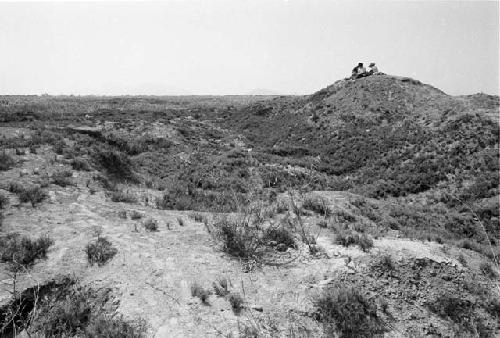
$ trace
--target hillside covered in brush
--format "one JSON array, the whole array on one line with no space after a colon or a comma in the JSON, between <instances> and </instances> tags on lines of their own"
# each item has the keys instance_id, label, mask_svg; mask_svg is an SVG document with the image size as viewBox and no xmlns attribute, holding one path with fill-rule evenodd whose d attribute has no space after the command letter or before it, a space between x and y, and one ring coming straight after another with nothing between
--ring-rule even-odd
<instances>
[{"instance_id":1,"label":"hillside covered in brush","mask_svg":"<svg viewBox=\"0 0 500 338\"><path fill-rule=\"evenodd\" d=\"M470 205L486 224L490 232L499 235L498 210L499 159L498 155L499 127L497 118L499 106L499 97L481 94L457 97L451 96L433 87L412 79L383 75L378 75L355 80L341 80L309 96L301 97L281 97L253 104L227 117L227 124L247 137L248 141L263 161L303 167L315 172L326 174L336 182L330 189L351 190L373 198L391 198L406 197L428 202L427 208L441 206L470 213L466 205ZM459 211L459 222L472 222L472 216L461 218ZM452 233L455 229L452 224L446 226Z\"/></svg>"},{"instance_id":2,"label":"hillside covered in brush","mask_svg":"<svg viewBox=\"0 0 500 338\"><path fill-rule=\"evenodd\" d=\"M500 331L500 292L498 288L500 244L499 201L499 97L482 94L452 96L414 79L385 75L375 75L355 80L341 80L308 96L229 96L141 97L0 96L0 323L0 336L14 336L18 333L35 336L178 337L225 336L256 337L424 337L496 337Z\"/></svg>"}]
</instances>

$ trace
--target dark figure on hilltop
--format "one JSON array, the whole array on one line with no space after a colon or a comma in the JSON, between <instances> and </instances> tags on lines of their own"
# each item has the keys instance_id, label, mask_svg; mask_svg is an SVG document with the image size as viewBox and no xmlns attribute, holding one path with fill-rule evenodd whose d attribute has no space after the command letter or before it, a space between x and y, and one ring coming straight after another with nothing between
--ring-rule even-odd
<instances>
[{"instance_id":1,"label":"dark figure on hilltop","mask_svg":"<svg viewBox=\"0 0 500 338\"><path fill-rule=\"evenodd\" d=\"M369 66L370 68L368 72L369 75L377 74L378 73L378 69L375 63L373 61Z\"/></svg>"},{"instance_id":2,"label":"dark figure on hilltop","mask_svg":"<svg viewBox=\"0 0 500 338\"><path fill-rule=\"evenodd\" d=\"M366 76L366 70L363 65L363 63L358 63L358 65L354 68L353 68L352 72L352 76L351 78L355 79Z\"/></svg>"}]
</instances>

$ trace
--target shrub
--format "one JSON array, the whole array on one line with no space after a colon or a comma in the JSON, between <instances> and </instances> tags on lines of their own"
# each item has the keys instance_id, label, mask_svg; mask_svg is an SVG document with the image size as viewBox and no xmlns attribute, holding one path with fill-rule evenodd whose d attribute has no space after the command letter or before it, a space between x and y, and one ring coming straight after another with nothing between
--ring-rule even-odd
<instances>
[{"instance_id":1,"label":"shrub","mask_svg":"<svg viewBox=\"0 0 500 338\"><path fill-rule=\"evenodd\" d=\"M228 300L232 308L234 313L237 314L241 313L241 312L244 307L244 300L242 296L238 293L231 293L228 298Z\"/></svg>"},{"instance_id":2,"label":"shrub","mask_svg":"<svg viewBox=\"0 0 500 338\"><path fill-rule=\"evenodd\" d=\"M29 202L31 203L32 207L34 207L39 203L41 202L48 196L46 192L38 186L30 186L32 187L24 188L20 193L19 191L19 196L20 202L24 203Z\"/></svg>"},{"instance_id":3,"label":"shrub","mask_svg":"<svg viewBox=\"0 0 500 338\"><path fill-rule=\"evenodd\" d=\"M181 225L181 227L185 225L184 221L181 217L177 217L177 220L180 227Z\"/></svg>"},{"instance_id":4,"label":"shrub","mask_svg":"<svg viewBox=\"0 0 500 338\"><path fill-rule=\"evenodd\" d=\"M91 166L87 160L83 158L79 157L74 159L73 159L71 163L73 169L79 171L89 171L91 170Z\"/></svg>"},{"instance_id":5,"label":"shrub","mask_svg":"<svg viewBox=\"0 0 500 338\"><path fill-rule=\"evenodd\" d=\"M199 298L204 304L208 304L208 299L211 293L210 292L210 291L202 287L202 286L195 282L191 286L191 296Z\"/></svg>"},{"instance_id":6,"label":"shrub","mask_svg":"<svg viewBox=\"0 0 500 338\"><path fill-rule=\"evenodd\" d=\"M147 218L144 223L144 227L147 231L151 232L155 232L158 231L158 223L157 221L150 218Z\"/></svg>"},{"instance_id":7,"label":"shrub","mask_svg":"<svg viewBox=\"0 0 500 338\"><path fill-rule=\"evenodd\" d=\"M9 184L8 188L9 192L18 194L24 191L25 190L24 186L20 183L19 182L11 181Z\"/></svg>"},{"instance_id":8,"label":"shrub","mask_svg":"<svg viewBox=\"0 0 500 338\"><path fill-rule=\"evenodd\" d=\"M321 220L316 224L321 228L327 228L328 226L328 222L325 220Z\"/></svg>"},{"instance_id":9,"label":"shrub","mask_svg":"<svg viewBox=\"0 0 500 338\"><path fill-rule=\"evenodd\" d=\"M214 291L217 296L224 297L229 294L228 286L228 282L226 278L219 278L217 281L213 282L213 287Z\"/></svg>"},{"instance_id":10,"label":"shrub","mask_svg":"<svg viewBox=\"0 0 500 338\"><path fill-rule=\"evenodd\" d=\"M195 212L189 214L189 217L193 219L197 222L203 222L204 218L204 217L201 213Z\"/></svg>"},{"instance_id":11,"label":"shrub","mask_svg":"<svg viewBox=\"0 0 500 338\"><path fill-rule=\"evenodd\" d=\"M122 219L127 219L127 214L125 210L122 210L118 212L118 217Z\"/></svg>"},{"instance_id":12,"label":"shrub","mask_svg":"<svg viewBox=\"0 0 500 338\"><path fill-rule=\"evenodd\" d=\"M63 170L65 171L60 171L53 174L52 177L52 183L60 186L63 187L74 185L74 184L71 178L72 176L72 172L68 170Z\"/></svg>"},{"instance_id":13,"label":"shrub","mask_svg":"<svg viewBox=\"0 0 500 338\"><path fill-rule=\"evenodd\" d=\"M130 217L131 217L132 220L137 220L142 218L143 216L144 215L136 210L133 210Z\"/></svg>"},{"instance_id":14,"label":"shrub","mask_svg":"<svg viewBox=\"0 0 500 338\"><path fill-rule=\"evenodd\" d=\"M387 270L391 271L395 269L395 264L392 258L389 254L385 254L387 255L382 256L378 264L378 266L386 270Z\"/></svg>"},{"instance_id":15,"label":"shrub","mask_svg":"<svg viewBox=\"0 0 500 338\"><path fill-rule=\"evenodd\" d=\"M216 234L215 234L222 243L222 250L227 253L235 257L245 259L255 258L261 255L259 251L263 243L259 237L259 231L249 223L248 219L243 217L235 218L223 217L214 223L213 226L216 230Z\"/></svg>"},{"instance_id":16,"label":"shrub","mask_svg":"<svg viewBox=\"0 0 500 338\"><path fill-rule=\"evenodd\" d=\"M359 240L357 244L358 244L361 249L365 252L369 251L373 246L373 242L372 238L369 235L365 234L361 234L363 235L359 236Z\"/></svg>"},{"instance_id":17,"label":"shrub","mask_svg":"<svg viewBox=\"0 0 500 338\"><path fill-rule=\"evenodd\" d=\"M127 191L121 190L117 190L119 191L112 191L111 194L111 200L114 202L135 203L137 203L137 197L133 194Z\"/></svg>"},{"instance_id":18,"label":"shrub","mask_svg":"<svg viewBox=\"0 0 500 338\"><path fill-rule=\"evenodd\" d=\"M9 155L4 151L4 152L0 153L0 171L5 171L11 169L15 164L16 163L13 157Z\"/></svg>"},{"instance_id":19,"label":"shrub","mask_svg":"<svg viewBox=\"0 0 500 338\"><path fill-rule=\"evenodd\" d=\"M335 213L337 220L341 223L351 223L356 221L356 217L353 215L344 210L340 210Z\"/></svg>"},{"instance_id":20,"label":"shrub","mask_svg":"<svg viewBox=\"0 0 500 338\"><path fill-rule=\"evenodd\" d=\"M357 290L353 288L344 287L326 289L313 302L316 310L317 318L324 324L325 332L328 336L337 336L337 332L342 337L372 337L385 331L385 325L381 319L377 316L377 308L376 303L372 300L367 298Z\"/></svg>"},{"instance_id":21,"label":"shrub","mask_svg":"<svg viewBox=\"0 0 500 338\"><path fill-rule=\"evenodd\" d=\"M477 304L468 299L466 299L460 296L444 293L428 304L429 309L441 317L441 318L450 320L460 326L459 332L464 332L475 333L476 336L483 337L490 337L491 333L487 323L477 310Z\"/></svg>"},{"instance_id":22,"label":"shrub","mask_svg":"<svg viewBox=\"0 0 500 338\"><path fill-rule=\"evenodd\" d=\"M134 322L125 321L122 316L115 316L106 312L104 305L108 297L108 293L100 294L90 289L75 286L75 281L70 281L65 285L58 288L51 288L51 292L41 297L39 303L32 313L31 324L27 331L36 336L53 337L82 337L137 338L145 336L146 327L143 321L139 320Z\"/></svg>"},{"instance_id":23,"label":"shrub","mask_svg":"<svg viewBox=\"0 0 500 338\"><path fill-rule=\"evenodd\" d=\"M9 202L9 197L4 194L0 192L0 209L4 209L8 206Z\"/></svg>"},{"instance_id":24,"label":"shrub","mask_svg":"<svg viewBox=\"0 0 500 338\"><path fill-rule=\"evenodd\" d=\"M264 234L264 239L268 241L272 241L276 243L276 245L282 244L286 246L286 248L294 248L296 247L296 243L294 238L292 234L286 229L281 226L276 228L275 227L271 227L266 230Z\"/></svg>"},{"instance_id":25,"label":"shrub","mask_svg":"<svg viewBox=\"0 0 500 338\"><path fill-rule=\"evenodd\" d=\"M99 267L105 264L115 256L117 252L117 250L112 244L109 240L104 237L98 237L96 241L92 243L88 243L85 249L87 256L88 261L91 265L98 264Z\"/></svg>"},{"instance_id":26,"label":"shrub","mask_svg":"<svg viewBox=\"0 0 500 338\"><path fill-rule=\"evenodd\" d=\"M497 276L497 274L495 270L490 262L482 262L479 267L481 272L485 275L491 278L496 278Z\"/></svg>"},{"instance_id":27,"label":"shrub","mask_svg":"<svg viewBox=\"0 0 500 338\"><path fill-rule=\"evenodd\" d=\"M337 244L341 245L345 247L349 247L350 245L354 245L358 243L359 239L359 235L356 234L349 230L341 230L336 233L335 242Z\"/></svg>"},{"instance_id":28,"label":"shrub","mask_svg":"<svg viewBox=\"0 0 500 338\"><path fill-rule=\"evenodd\" d=\"M328 207L327 202L324 198L316 197L307 197L303 202L302 206L304 209L312 211L322 215L325 217L327 217L331 216L332 212L330 208Z\"/></svg>"},{"instance_id":29,"label":"shrub","mask_svg":"<svg viewBox=\"0 0 500 338\"><path fill-rule=\"evenodd\" d=\"M46 258L48 249L55 242L49 237L42 237L33 240L28 237L13 233L0 238L0 261L13 264L14 268L27 267L33 265L36 260Z\"/></svg>"}]
</instances>

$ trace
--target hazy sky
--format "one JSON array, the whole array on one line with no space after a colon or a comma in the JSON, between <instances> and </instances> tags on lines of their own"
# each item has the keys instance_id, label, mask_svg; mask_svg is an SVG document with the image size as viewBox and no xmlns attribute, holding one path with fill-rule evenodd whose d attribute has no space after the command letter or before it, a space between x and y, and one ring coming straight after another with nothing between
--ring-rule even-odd
<instances>
[{"instance_id":1,"label":"hazy sky","mask_svg":"<svg viewBox=\"0 0 500 338\"><path fill-rule=\"evenodd\" d=\"M0 94L243 94L257 88L265 88L281 93L311 93L349 75L356 62L376 62L382 72L412 77L433 85L450 94L470 94L478 92L499 94L499 2L422 2L328 1L300 0L199 1L79 3L0 3Z\"/></svg>"}]
</instances>

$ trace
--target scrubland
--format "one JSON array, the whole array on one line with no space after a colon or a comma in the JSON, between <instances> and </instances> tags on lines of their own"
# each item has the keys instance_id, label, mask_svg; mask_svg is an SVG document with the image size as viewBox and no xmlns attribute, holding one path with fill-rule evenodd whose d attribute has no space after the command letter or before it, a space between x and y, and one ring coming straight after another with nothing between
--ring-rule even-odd
<instances>
[{"instance_id":1,"label":"scrubland","mask_svg":"<svg viewBox=\"0 0 500 338\"><path fill-rule=\"evenodd\" d=\"M351 81L342 80L309 96L95 97L3 96L0 100L0 336L113 337L321 337L404 337L408 336L493 337L499 335L500 299L499 151L498 98L482 94L454 97L413 79L382 75Z\"/></svg>"}]
</instances>

